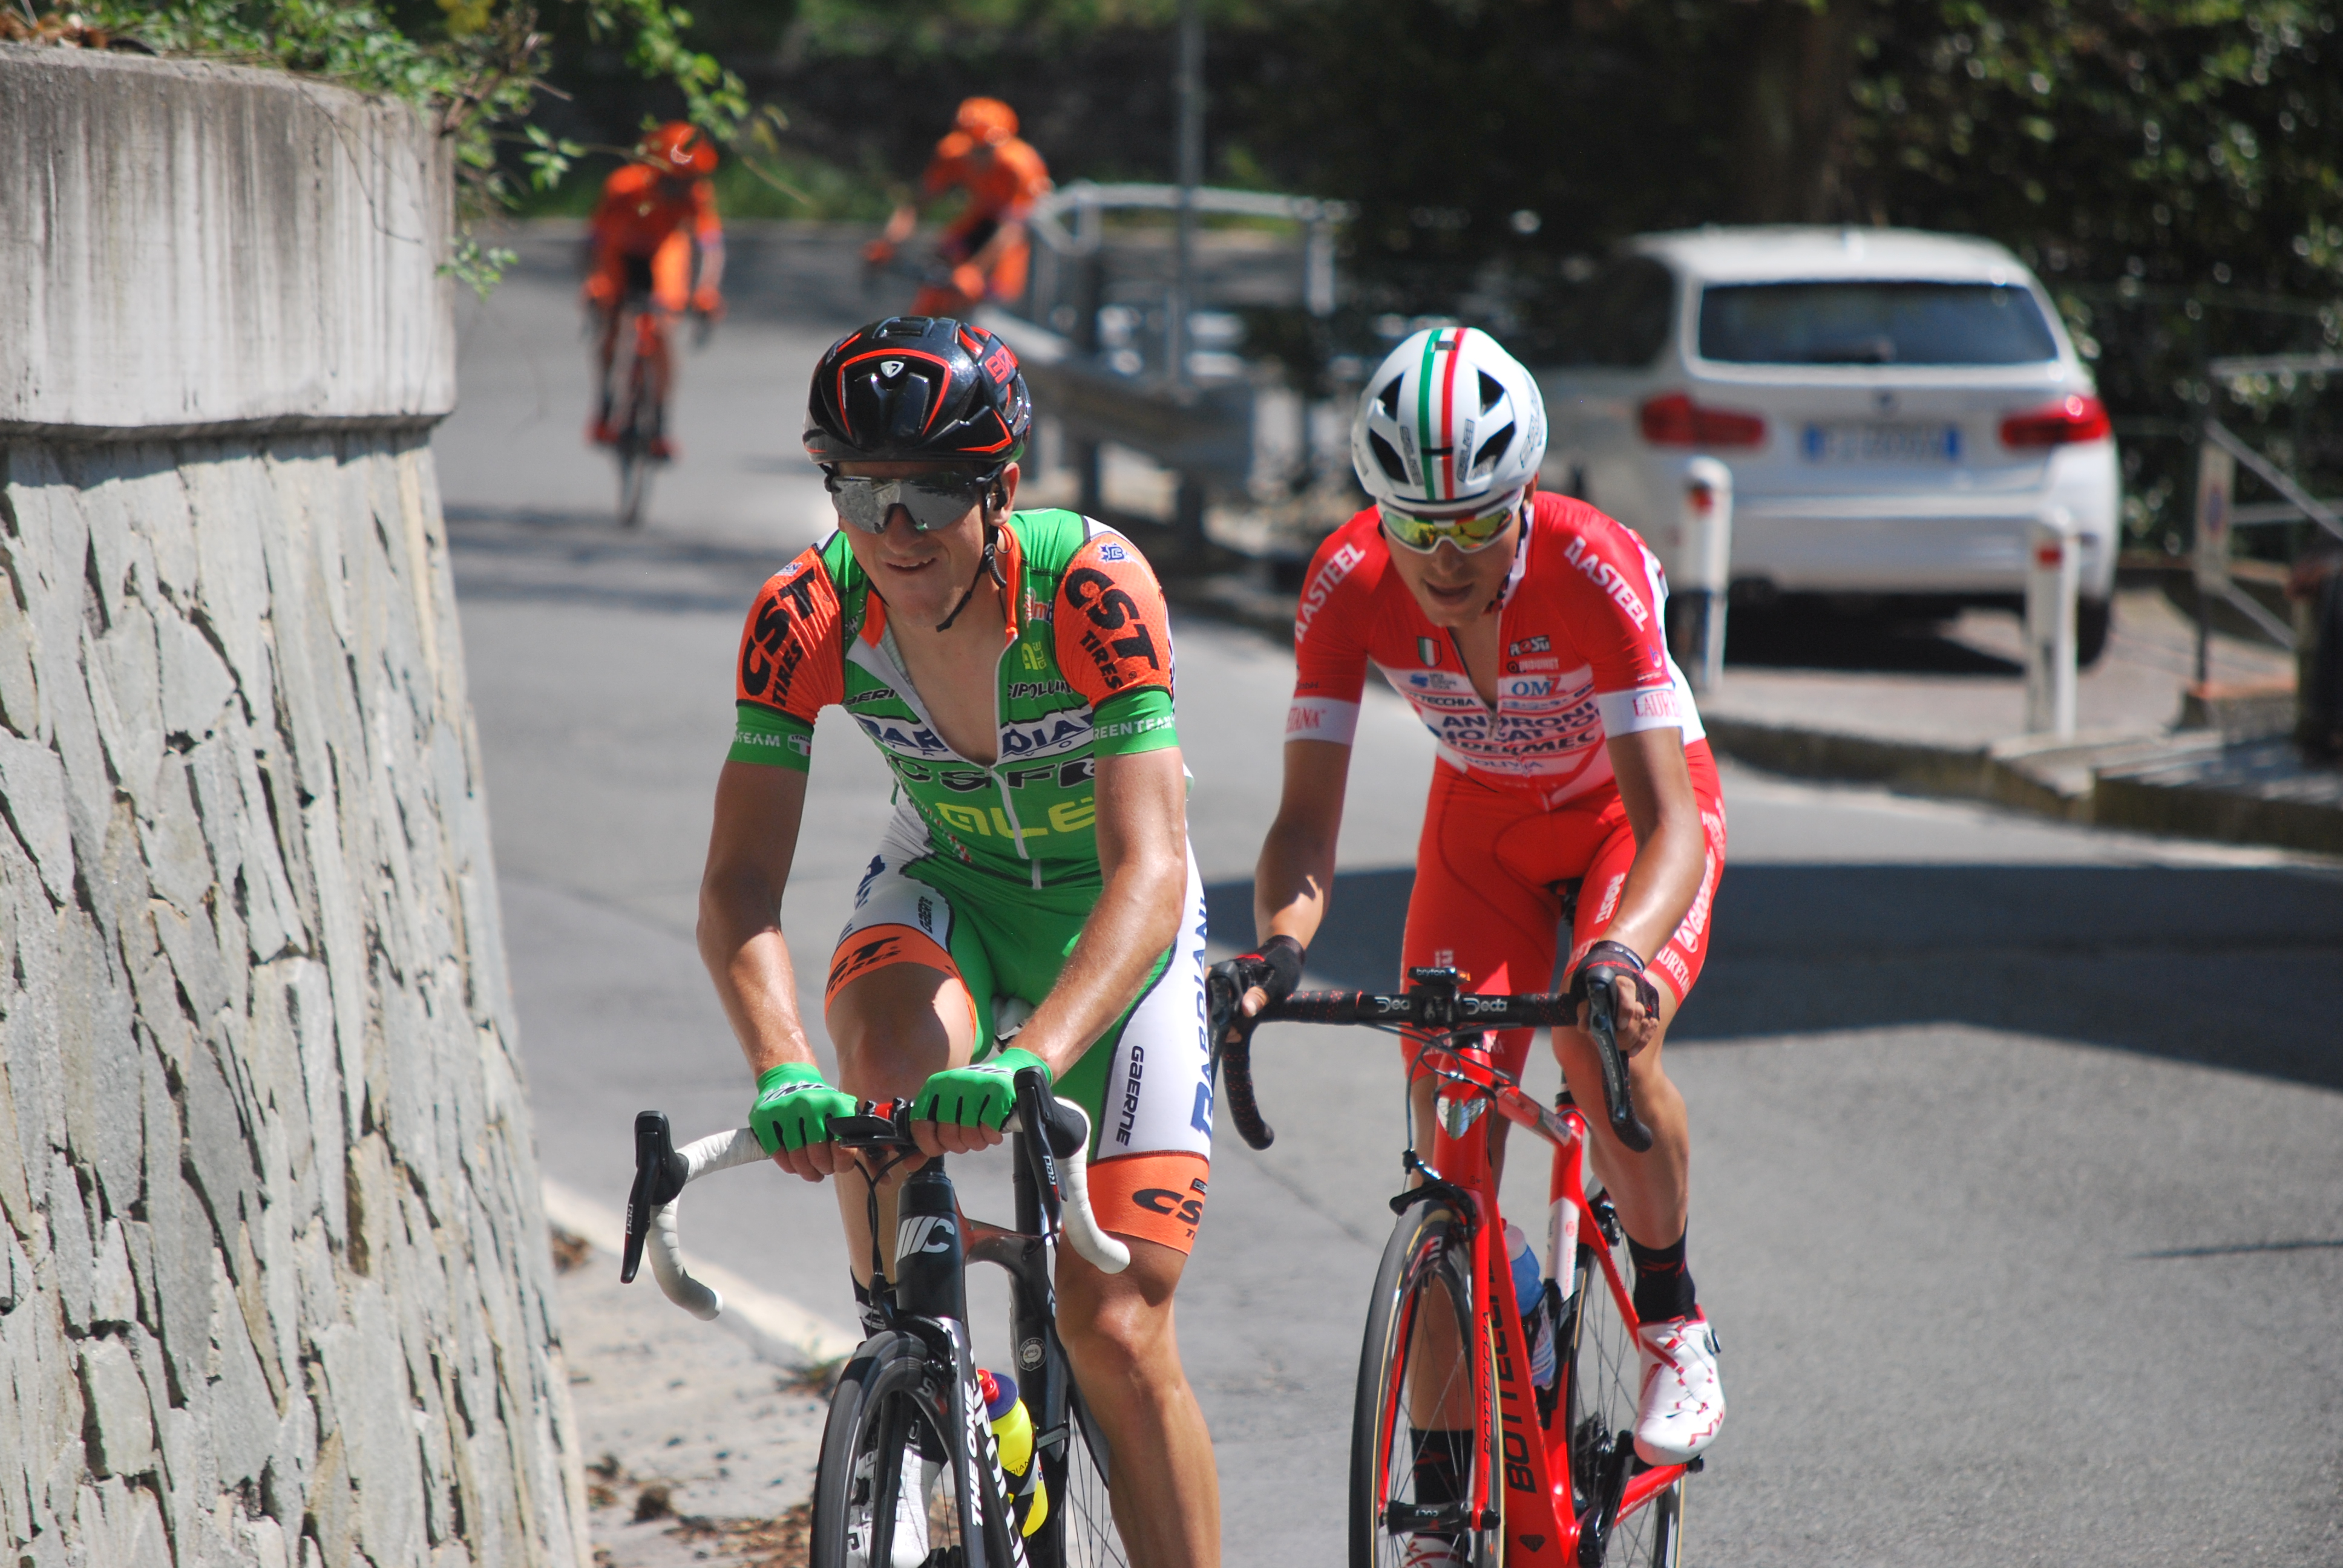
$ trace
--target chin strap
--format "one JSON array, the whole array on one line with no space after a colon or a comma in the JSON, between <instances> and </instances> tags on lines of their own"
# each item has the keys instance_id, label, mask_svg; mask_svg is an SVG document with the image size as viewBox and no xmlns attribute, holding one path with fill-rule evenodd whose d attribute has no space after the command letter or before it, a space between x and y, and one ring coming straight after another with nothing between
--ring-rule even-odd
<instances>
[{"instance_id":1,"label":"chin strap","mask_svg":"<svg viewBox=\"0 0 2343 1568\"><path fill-rule=\"evenodd\" d=\"M990 508L987 507L985 544L979 565L967 589L951 610L934 628L940 633L949 630L970 600L976 589L989 572L997 585L1005 590L1007 586L1005 575L999 562L997 548L999 527L992 519Z\"/></svg>"}]
</instances>

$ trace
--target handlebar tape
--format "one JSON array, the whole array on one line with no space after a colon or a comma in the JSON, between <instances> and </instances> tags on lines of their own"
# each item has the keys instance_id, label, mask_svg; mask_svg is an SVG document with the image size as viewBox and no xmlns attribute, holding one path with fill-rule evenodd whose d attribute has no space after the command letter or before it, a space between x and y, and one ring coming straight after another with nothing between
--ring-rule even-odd
<instances>
[{"instance_id":1,"label":"handlebar tape","mask_svg":"<svg viewBox=\"0 0 2343 1568\"><path fill-rule=\"evenodd\" d=\"M1244 1141L1258 1151L1272 1145L1275 1134L1262 1117L1251 1072L1250 1050L1251 1034L1260 1020L1244 1020L1237 1012L1237 992L1232 983L1215 975L1208 980L1208 1028L1212 1048L1212 1067L1216 1075L1225 1067L1226 1091L1232 1119ZM1228 1038L1233 1029L1236 1038Z\"/></svg>"}]
</instances>

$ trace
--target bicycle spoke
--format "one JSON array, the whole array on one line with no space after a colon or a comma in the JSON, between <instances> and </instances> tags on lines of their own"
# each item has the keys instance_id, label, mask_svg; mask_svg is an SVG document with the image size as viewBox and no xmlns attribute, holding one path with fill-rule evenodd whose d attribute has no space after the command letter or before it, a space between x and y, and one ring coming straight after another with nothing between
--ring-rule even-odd
<instances>
[{"instance_id":1,"label":"bicycle spoke","mask_svg":"<svg viewBox=\"0 0 2343 1568\"><path fill-rule=\"evenodd\" d=\"M1568 1324L1574 1332L1565 1377L1565 1418L1569 1423L1574 1493L1582 1515L1589 1506L1617 1441L1631 1440L1640 1396L1641 1363L1636 1343L1598 1260L1599 1237L1580 1241ZM1639 1506L1620 1513L1603 1560L1620 1568L1675 1568L1681 1545L1682 1480ZM1623 1286L1632 1296L1633 1265L1623 1246L1614 1255ZM1634 1460L1629 1470L1639 1473L1644 1466Z\"/></svg>"}]
</instances>

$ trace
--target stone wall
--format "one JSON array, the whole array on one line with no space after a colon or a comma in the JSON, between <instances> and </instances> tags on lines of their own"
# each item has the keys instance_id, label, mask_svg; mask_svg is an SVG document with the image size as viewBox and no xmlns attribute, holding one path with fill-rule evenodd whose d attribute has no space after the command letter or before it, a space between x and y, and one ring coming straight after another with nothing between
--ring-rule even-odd
<instances>
[{"instance_id":1,"label":"stone wall","mask_svg":"<svg viewBox=\"0 0 2343 1568\"><path fill-rule=\"evenodd\" d=\"M1 213L0 331L0 1533L15 1566L581 1564L584 1512L458 624L427 430L452 393L432 361L452 341L445 288L426 259L395 255L369 276L399 291L350 320L319 313L229 377L175 339L111 383L21 351L50 290L94 255L131 295L187 276L186 246L318 234L323 256L395 251L445 234L446 158L422 117L292 78L0 50L0 144L17 148L12 185L45 186L48 228L31 249ZM388 154L329 201L321 179L266 199L310 206L289 229L239 231L236 214L98 200L59 178L91 136L90 101L110 102L161 136L192 126L229 168L220 188L255 192L288 165L255 140L367 136ZM153 331L206 331L199 289ZM365 397L334 392L344 359L381 371Z\"/></svg>"}]
</instances>

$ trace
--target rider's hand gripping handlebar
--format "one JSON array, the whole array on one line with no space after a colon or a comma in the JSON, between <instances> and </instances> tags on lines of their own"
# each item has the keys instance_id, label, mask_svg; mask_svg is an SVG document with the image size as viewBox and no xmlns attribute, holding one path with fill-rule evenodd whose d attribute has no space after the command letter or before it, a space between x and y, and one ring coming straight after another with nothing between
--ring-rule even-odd
<instances>
[{"instance_id":1,"label":"rider's hand gripping handlebar","mask_svg":"<svg viewBox=\"0 0 2343 1568\"><path fill-rule=\"evenodd\" d=\"M636 1175L628 1203L621 1282L632 1282L647 1249L663 1293L701 1320L714 1320L722 1311L721 1294L692 1275L681 1258L677 1212L683 1186L709 1172L768 1159L753 1131L746 1127L709 1136L678 1150L664 1112L646 1111L636 1119ZM1040 1072L1029 1071L1017 1079L1019 1111L1006 1125L1011 1132L1041 1127L1040 1145L1062 1207L1063 1232L1077 1252L1107 1274L1121 1273L1130 1263L1129 1247L1099 1226L1088 1199L1086 1161L1091 1128L1087 1114L1074 1102L1047 1097ZM911 1147L908 1101L899 1101L883 1113L856 1118L850 1136L840 1141L854 1147Z\"/></svg>"},{"instance_id":2,"label":"rider's hand gripping handlebar","mask_svg":"<svg viewBox=\"0 0 2343 1568\"><path fill-rule=\"evenodd\" d=\"M1239 992L1234 981L1223 973L1212 972L1207 976L1208 1021L1214 1071L1222 1076L1232 1117L1242 1139L1254 1150L1265 1150L1273 1142L1274 1133L1262 1117L1251 1072L1250 1050L1252 1033L1260 1020L1243 1018L1239 1008Z\"/></svg>"}]
</instances>

